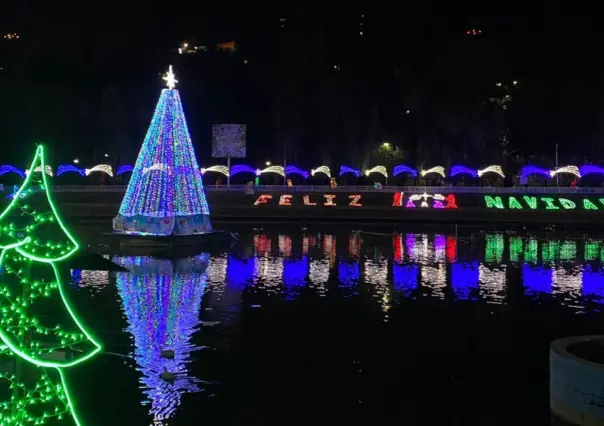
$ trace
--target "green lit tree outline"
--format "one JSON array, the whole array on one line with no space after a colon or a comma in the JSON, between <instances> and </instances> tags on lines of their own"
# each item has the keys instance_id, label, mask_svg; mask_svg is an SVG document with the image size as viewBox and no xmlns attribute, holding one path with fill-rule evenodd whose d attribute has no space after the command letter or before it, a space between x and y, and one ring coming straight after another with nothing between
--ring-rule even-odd
<instances>
[{"instance_id":1,"label":"green lit tree outline","mask_svg":"<svg viewBox=\"0 0 604 426\"><path fill-rule=\"evenodd\" d=\"M9 388L13 390L13 396L9 402L0 402L0 426L40 425L50 418L61 419L69 413L77 426L82 426L69 393L63 370L81 363L93 357L102 350L101 345L83 325L75 313L63 289L63 281L57 263L69 258L79 250L79 243L67 229L58 213L50 193L45 164L44 148L41 144L37 149L26 179L0 217L0 237L8 236L11 242L0 247L0 339L6 346L0 346L0 355L10 354L27 362L37 368L39 379L29 389L14 376L0 373L0 377L9 383ZM37 318L28 316L27 309L37 298L50 297L57 292L78 332L65 331L58 325L53 328L43 327ZM32 188L36 181L35 170L40 165L41 174L40 188L44 190L51 211L39 213L25 201L34 192ZM50 265L55 280L30 281L29 277L23 278L23 268L12 268L11 262L19 265L25 263L31 266ZM59 349L69 349L81 343L90 343L93 349L67 361L58 361L42 358ZM67 238L67 242L43 242L35 234L40 225L57 223L60 229ZM25 334L31 335L35 333L42 335L54 335L61 344L48 348L41 348L40 342L24 342ZM21 216L34 222L20 228L11 223L4 226L4 221L16 209L20 210ZM24 288L22 296L12 294L7 283L10 278L19 280L19 284ZM37 416L28 410L43 403L54 406L54 412L43 412ZM54 380L51 376L55 376L58 371L59 380Z\"/></svg>"}]
</instances>

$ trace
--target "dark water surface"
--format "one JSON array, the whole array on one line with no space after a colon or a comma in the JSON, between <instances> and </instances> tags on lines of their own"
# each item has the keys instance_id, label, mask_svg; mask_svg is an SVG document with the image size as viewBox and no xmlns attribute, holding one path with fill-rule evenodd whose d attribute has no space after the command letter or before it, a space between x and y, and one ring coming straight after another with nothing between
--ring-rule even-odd
<instances>
[{"instance_id":1,"label":"dark water surface","mask_svg":"<svg viewBox=\"0 0 604 426\"><path fill-rule=\"evenodd\" d=\"M548 347L552 339L569 335L599 333L603 330L604 275L600 266L603 244L597 240L490 233L462 239L443 233L404 233L398 236L356 235L350 229L329 227L308 230L292 227L241 232L241 242L230 252L174 261L137 257L112 257L114 261L130 269L129 273L73 271L73 284L77 302L87 322L105 344L106 353L70 373L81 414L90 425L320 425L337 423L429 425L436 421L449 425L548 424ZM175 375L173 384L159 378L165 370ZM174 359L161 358L161 350L174 350Z\"/></svg>"}]
</instances>

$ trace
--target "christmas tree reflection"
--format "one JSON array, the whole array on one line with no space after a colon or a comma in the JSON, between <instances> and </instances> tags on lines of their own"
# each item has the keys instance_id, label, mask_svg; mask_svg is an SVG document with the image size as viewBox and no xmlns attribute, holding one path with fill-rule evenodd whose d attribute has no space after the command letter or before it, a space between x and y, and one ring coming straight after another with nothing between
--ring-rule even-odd
<instances>
[{"instance_id":1,"label":"christmas tree reflection","mask_svg":"<svg viewBox=\"0 0 604 426\"><path fill-rule=\"evenodd\" d=\"M142 375L140 380L144 394L151 406L150 413L153 417L153 423L157 425L170 418L180 404L183 394L199 392L201 380L188 375L187 365L191 360L191 352L199 349L189 341L200 325L199 311L206 284L206 271L208 258L205 254L196 258L174 261L153 259L145 257L115 257L113 261L127 268L130 272L117 274L116 282L129 325L127 330L134 336L134 358Z\"/></svg>"}]
</instances>

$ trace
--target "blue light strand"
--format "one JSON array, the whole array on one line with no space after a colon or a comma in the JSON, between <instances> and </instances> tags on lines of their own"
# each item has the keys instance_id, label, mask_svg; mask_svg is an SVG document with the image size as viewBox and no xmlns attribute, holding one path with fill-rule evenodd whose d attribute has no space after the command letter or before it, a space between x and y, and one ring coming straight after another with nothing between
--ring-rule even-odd
<instances>
[{"instance_id":1,"label":"blue light strand","mask_svg":"<svg viewBox=\"0 0 604 426\"><path fill-rule=\"evenodd\" d=\"M120 165L116 173L116 176L119 176L125 173L132 172L134 169L134 167L130 165Z\"/></svg>"},{"instance_id":2,"label":"blue light strand","mask_svg":"<svg viewBox=\"0 0 604 426\"><path fill-rule=\"evenodd\" d=\"M303 178L308 178L309 176L309 172L292 165L285 167L285 174L288 175L296 174L305 177Z\"/></svg>"},{"instance_id":3,"label":"blue light strand","mask_svg":"<svg viewBox=\"0 0 604 426\"><path fill-rule=\"evenodd\" d=\"M360 170L346 166L345 165L340 167L340 176L344 175L342 174L350 173L355 174L358 178L361 174Z\"/></svg>"},{"instance_id":4,"label":"blue light strand","mask_svg":"<svg viewBox=\"0 0 604 426\"><path fill-rule=\"evenodd\" d=\"M4 165L0 166L0 176L9 173L14 173L18 174L21 178L25 178L26 175L24 170L23 170L11 165Z\"/></svg>"},{"instance_id":5,"label":"blue light strand","mask_svg":"<svg viewBox=\"0 0 604 426\"><path fill-rule=\"evenodd\" d=\"M79 168L75 166L71 165L60 165L58 168L56 176L60 176L65 173L71 173L71 172L80 174L80 175L85 177L86 173L85 169Z\"/></svg>"},{"instance_id":6,"label":"blue light strand","mask_svg":"<svg viewBox=\"0 0 604 426\"><path fill-rule=\"evenodd\" d=\"M408 173L412 175L413 177L417 177L417 170L406 165L397 165L396 167L395 165L393 172L393 176L396 176L403 173Z\"/></svg>"},{"instance_id":7,"label":"blue light strand","mask_svg":"<svg viewBox=\"0 0 604 426\"><path fill-rule=\"evenodd\" d=\"M457 175L464 174L470 175L473 177L477 177L478 173L476 169L472 169L466 166L462 165L456 165L451 168L450 173L450 177L453 177Z\"/></svg>"},{"instance_id":8,"label":"blue light strand","mask_svg":"<svg viewBox=\"0 0 604 426\"><path fill-rule=\"evenodd\" d=\"M531 175L535 174L544 176L548 178L550 178L550 171L547 169L539 167L532 165L527 165L522 168L521 173L521 178L525 178Z\"/></svg>"},{"instance_id":9,"label":"blue light strand","mask_svg":"<svg viewBox=\"0 0 604 426\"><path fill-rule=\"evenodd\" d=\"M604 168L598 166L592 165L585 165L580 167L580 172L581 176L585 176L589 174L604 174Z\"/></svg>"},{"instance_id":10,"label":"blue light strand","mask_svg":"<svg viewBox=\"0 0 604 426\"><path fill-rule=\"evenodd\" d=\"M230 171L230 175L233 176L240 173L249 173L256 174L257 168L254 168L247 165L235 165L233 166L232 166Z\"/></svg>"}]
</instances>

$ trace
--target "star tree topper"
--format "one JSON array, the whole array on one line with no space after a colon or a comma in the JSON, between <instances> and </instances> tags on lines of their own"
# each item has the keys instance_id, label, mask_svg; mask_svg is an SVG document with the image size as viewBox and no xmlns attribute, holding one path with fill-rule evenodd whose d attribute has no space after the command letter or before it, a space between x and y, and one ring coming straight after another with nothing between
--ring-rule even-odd
<instances>
[{"instance_id":1,"label":"star tree topper","mask_svg":"<svg viewBox=\"0 0 604 426\"><path fill-rule=\"evenodd\" d=\"M179 81L175 79L175 75L173 71L172 65L170 65L168 71L165 76L161 77L168 83L166 83L168 88L170 89L174 89L176 83Z\"/></svg>"}]
</instances>

